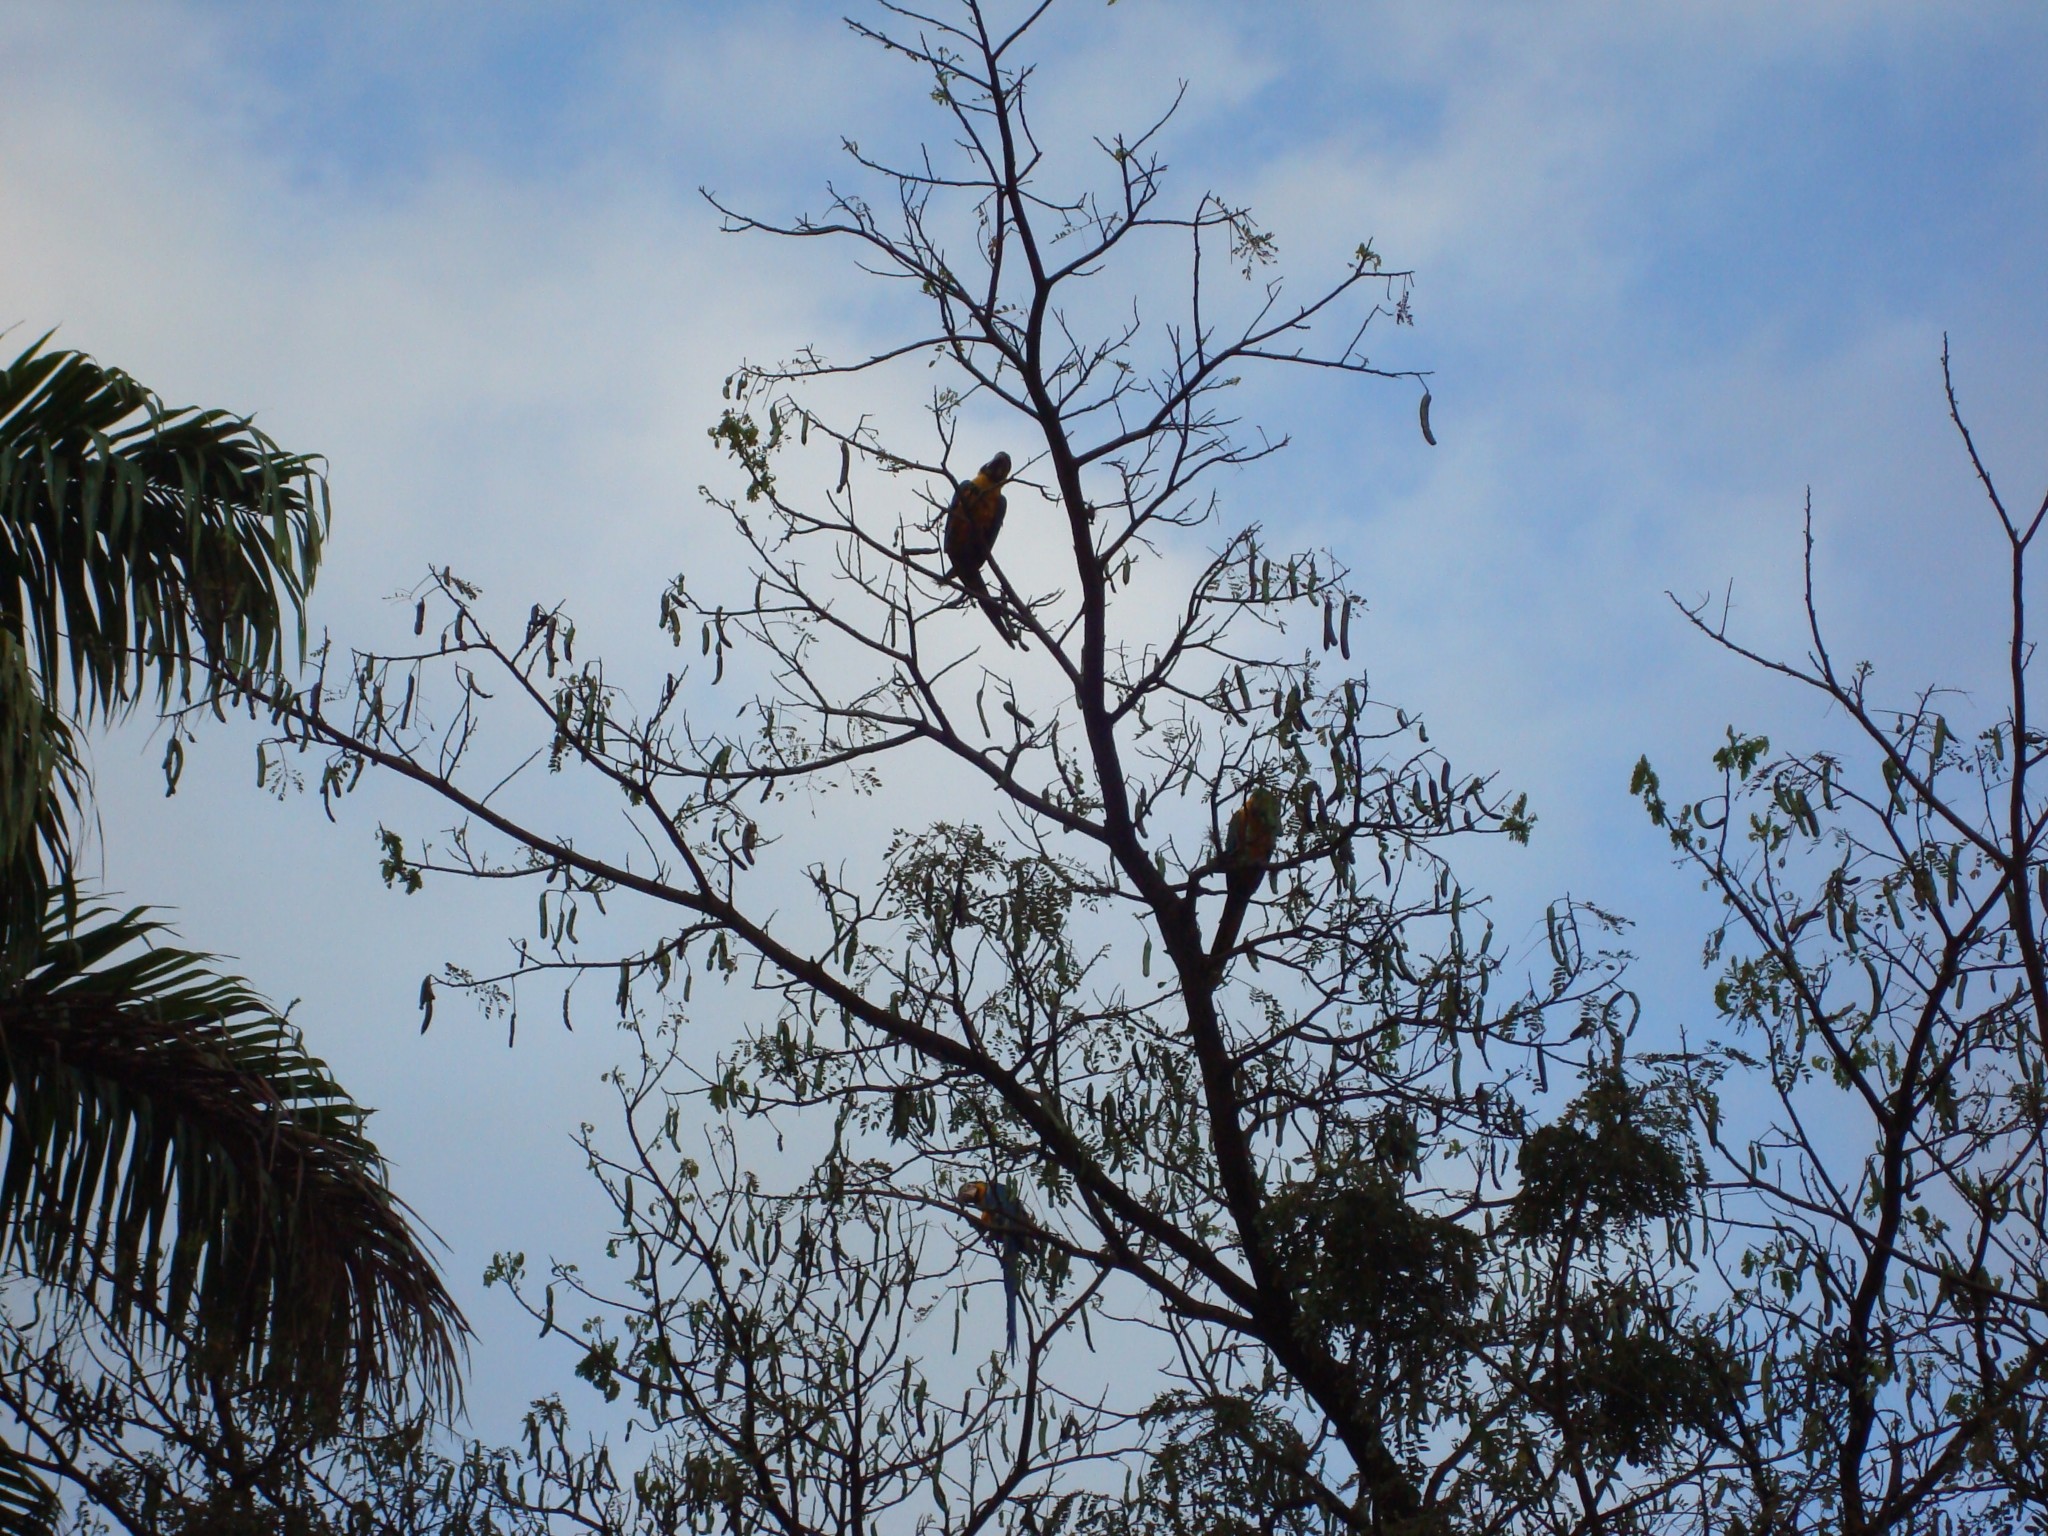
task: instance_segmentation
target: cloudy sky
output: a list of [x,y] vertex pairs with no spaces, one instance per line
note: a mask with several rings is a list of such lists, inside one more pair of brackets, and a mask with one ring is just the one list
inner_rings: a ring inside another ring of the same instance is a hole
[[[1346,551],[1374,605],[1362,631],[1376,692],[1424,709],[1460,766],[1497,765],[1542,817],[1532,850],[1485,866],[1506,932],[1527,936],[1550,895],[1571,891],[1634,915],[1653,1028],[1704,1009],[1696,946],[1710,915],[1624,796],[1629,766],[1645,750],[1681,781],[1733,722],[1814,740],[1830,723],[1688,636],[1663,594],[1728,593],[1742,635],[1795,651],[1799,507],[1812,487],[1823,604],[1844,653],[1870,656],[1899,687],[1987,676],[1997,549],[1942,412],[1938,360],[1945,330],[1979,441],[2012,500],[2032,503],[2048,475],[2048,10],[2020,3],[1380,4],[1356,0],[1062,0],[1042,33],[1040,117],[1075,143],[1147,121],[1186,80],[1188,100],[1164,142],[1180,196],[1213,186],[1259,211],[1292,275],[1311,282],[1363,239],[1416,275],[1416,328],[1377,342],[1389,364],[1432,369],[1437,448],[1421,443],[1408,389],[1320,375],[1268,381],[1255,401],[1296,446],[1222,489],[1267,522]],[[700,186],[772,215],[819,207],[843,136],[899,150],[944,130],[921,83],[859,43],[829,3],[323,5],[13,0],[0,8],[0,321],[11,347],[45,331],[133,372],[172,400],[253,410],[274,437],[331,459],[336,530],[315,619],[346,639],[388,632],[406,616],[384,600],[442,562],[482,581],[507,614],[566,597],[595,645],[646,646],[661,584],[705,546],[698,484],[727,477],[704,438],[731,366],[820,340],[840,351],[891,341],[902,318],[838,253],[722,237]],[[227,953],[295,1014],[378,1118],[401,1187],[450,1245],[449,1264],[482,1331],[476,1401],[508,1408],[552,1381],[546,1362],[492,1343],[524,1333],[473,1281],[494,1248],[572,1251],[589,1233],[569,1130],[602,1112],[613,1039],[534,1028],[508,1053],[497,1028],[456,1013],[416,1036],[418,978],[447,957],[483,961],[530,917],[463,890],[391,896],[374,877],[376,821],[438,827],[432,807],[369,790],[330,827],[308,801],[274,804],[258,793],[245,739],[209,738],[171,801],[154,777],[162,740],[138,729],[99,743],[108,882],[176,909],[188,939]]]

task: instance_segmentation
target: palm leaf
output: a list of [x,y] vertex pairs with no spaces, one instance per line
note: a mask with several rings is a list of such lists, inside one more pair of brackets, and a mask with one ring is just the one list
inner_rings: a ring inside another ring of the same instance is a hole
[[84,800],[88,781],[69,721],[49,704],[37,685],[27,652],[14,634],[0,627],[0,977],[16,974],[39,940],[40,918],[53,888],[69,894],[72,887],[71,819]]
[[384,1176],[383,1160],[363,1131],[366,1116],[282,1017],[238,979],[215,972],[208,957],[159,942],[164,927],[138,910],[85,909],[73,924],[52,902],[38,964],[0,997],[0,1230],[10,1258],[28,1273],[85,1296],[115,1324],[182,1351],[198,1374],[242,1373],[326,1418],[380,1386],[410,1378],[442,1401],[453,1401],[465,1324]]
[[25,1463],[14,1448],[0,1440],[0,1532],[8,1536],[56,1536],[61,1511],[56,1494],[35,1469]]
[[132,378],[76,352],[43,350],[44,337],[0,371],[0,612],[32,651],[46,697],[54,702],[67,687],[81,718],[119,714],[152,683],[160,703],[194,696],[192,661],[200,656],[231,669],[275,669],[286,660],[286,630],[302,640],[303,603],[319,560],[328,519],[325,488],[314,458],[286,453],[247,419],[216,410],[174,409]]
[[286,453],[246,419],[217,411],[172,409],[132,378],[73,351],[43,351],[46,336],[0,370],[0,942],[16,967],[34,936],[50,889],[73,896],[69,819],[85,787],[63,706],[81,721],[115,718],[152,691],[160,705],[217,697],[233,676],[282,668],[287,658],[287,631],[302,651],[304,598],[316,571],[328,519],[325,489],[314,459]]

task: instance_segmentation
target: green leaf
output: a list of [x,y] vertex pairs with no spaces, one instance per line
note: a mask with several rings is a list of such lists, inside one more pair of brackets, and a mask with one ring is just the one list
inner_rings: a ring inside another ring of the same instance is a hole
[[28,1271],[104,1315],[115,1327],[162,1346],[188,1340],[196,1358],[230,1362],[254,1381],[329,1415],[410,1374],[430,1393],[453,1402],[464,1321],[385,1178],[382,1158],[362,1130],[366,1115],[281,1016],[242,982],[211,969],[210,957],[164,944],[164,926],[142,912],[86,907],[73,923],[53,900],[38,964],[0,995],[0,1093],[9,1107],[0,1172],[0,1232]]
[[0,1531],[12,1536],[56,1536],[62,1512],[57,1496],[37,1471],[22,1460],[20,1452],[12,1446],[0,1441]]
[[[113,721],[152,694],[159,705],[219,699],[240,675],[275,672],[304,651],[303,606],[322,552],[329,515],[317,459],[286,453],[244,417],[171,407],[135,380],[73,351],[44,351],[47,335],[0,369],[0,593],[0,823],[0,937],[16,962],[36,940],[46,887],[72,892],[67,809],[77,810],[86,782],[70,743],[73,722]],[[175,790],[183,749],[174,736],[165,758],[167,789]]]

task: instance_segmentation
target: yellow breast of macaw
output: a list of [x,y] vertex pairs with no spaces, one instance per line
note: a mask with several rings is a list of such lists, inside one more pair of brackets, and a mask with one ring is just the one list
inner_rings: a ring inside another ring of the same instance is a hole
[[997,481],[985,471],[958,485],[948,509],[944,533],[946,554],[955,569],[976,570],[988,560],[1002,523],[1005,503]]
[[960,1186],[959,1196],[963,1204],[970,1208],[971,1219],[985,1232],[997,1235],[1014,1235],[1024,1228],[1024,1217],[1012,1194],[1005,1188],[982,1181],[974,1181]]
[[1270,792],[1254,792],[1230,818],[1226,847],[1234,860],[1244,865],[1263,866],[1271,860],[1278,829],[1277,803]]

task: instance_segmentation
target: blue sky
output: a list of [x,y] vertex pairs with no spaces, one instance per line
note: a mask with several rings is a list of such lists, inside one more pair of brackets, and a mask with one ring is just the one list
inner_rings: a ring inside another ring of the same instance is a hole
[[[1547,897],[1570,890],[1636,916],[1650,1029],[1704,1014],[1696,946],[1711,915],[1624,796],[1629,765],[1645,750],[1681,782],[1733,721],[1816,740],[1831,723],[1690,638],[1662,595],[1731,591],[1741,633],[1794,651],[1799,505],[1813,487],[1824,607],[1846,650],[1903,686],[1984,676],[1994,546],[1939,401],[1938,349],[1946,328],[1979,441],[2012,500],[2032,503],[2048,478],[2048,15],[2028,4],[1407,4],[1064,0],[1044,33],[1041,117],[1069,136],[1133,127],[1188,80],[1188,102],[1165,142],[1182,195],[1213,185],[1254,206],[1304,283],[1369,234],[1392,263],[1417,269],[1416,329],[1381,339],[1389,362],[1432,369],[1439,447],[1421,444],[1407,390],[1311,376],[1267,380],[1251,398],[1296,447],[1224,488],[1267,520],[1348,552],[1374,605],[1362,632],[1377,691],[1426,710],[1453,757],[1530,788],[1541,822],[1531,851],[1479,861],[1509,935],[1531,933]],[[901,150],[939,126],[921,85],[853,40],[830,5],[12,3],[0,12],[0,324],[96,352],[178,400],[252,409],[281,441],[331,457],[337,528],[315,615],[345,638],[390,632],[408,616],[381,601],[440,561],[481,578],[509,612],[566,596],[599,646],[646,650],[661,581],[703,547],[695,485],[724,476],[703,437],[730,367],[817,339],[843,350],[888,340],[903,314],[834,255],[720,237],[700,184],[774,214],[818,205],[842,135]],[[162,744],[140,729],[99,744],[109,882],[178,909],[189,939],[237,955],[374,1105],[403,1190],[442,1233],[483,1335],[478,1398],[509,1406],[555,1373],[494,1341],[520,1332],[472,1282],[492,1248],[573,1249],[583,1240],[572,1124],[601,1115],[611,1039],[534,1027],[509,1054],[493,1028],[452,1013],[415,1037],[417,979],[442,959],[483,957],[531,911],[460,890],[401,900],[376,886],[371,835],[378,819],[438,827],[431,808],[372,789],[330,828],[309,803],[267,803],[232,735],[206,741],[174,801],[151,778]]]

